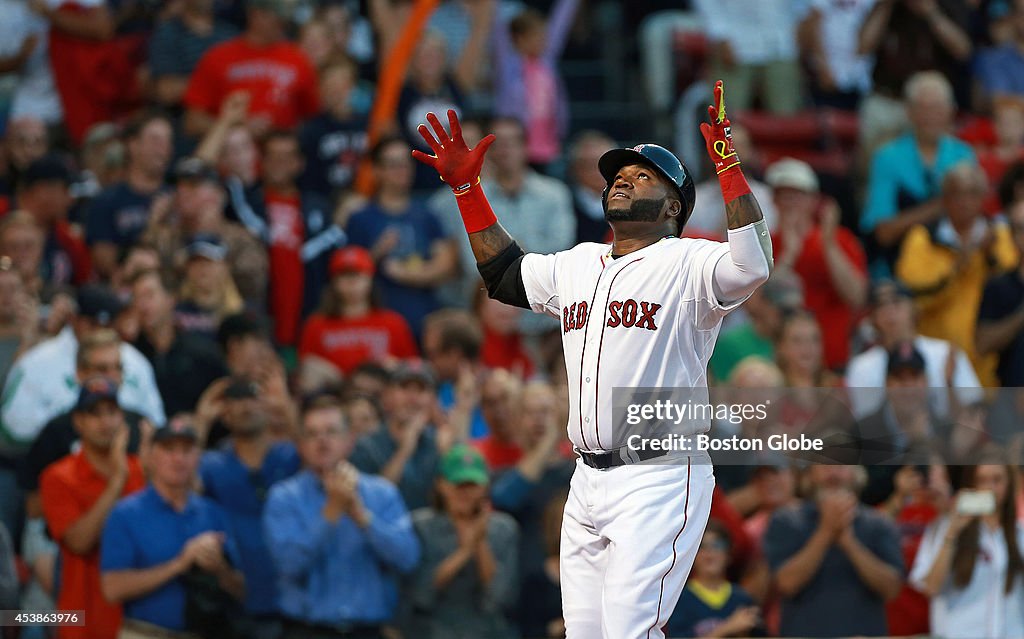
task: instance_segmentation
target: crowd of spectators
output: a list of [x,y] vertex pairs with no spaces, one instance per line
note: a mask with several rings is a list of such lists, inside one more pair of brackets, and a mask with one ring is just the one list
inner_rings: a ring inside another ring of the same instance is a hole
[[[411,158],[425,112],[458,111],[469,144],[495,133],[481,180],[499,220],[527,251],[552,253],[582,242],[609,242],[597,157],[653,133],[667,82],[645,96],[641,50],[640,20],[684,12],[702,47],[682,38],[657,41],[704,84],[724,78],[736,147],[771,230],[776,268],[771,280],[725,320],[707,375],[710,385],[737,401],[779,399],[765,420],[713,423],[713,437],[814,433],[845,444],[850,457],[811,461],[760,455],[717,458],[713,514],[667,636],[1024,636],[1024,427],[1024,4],[1022,0],[369,0],[0,0],[0,609],[85,610],[86,627],[20,629],[21,638],[535,638],[564,636],[559,590],[559,525],[575,456],[565,432],[569,399],[558,322],[487,298],[451,191]],[[594,129],[593,96],[565,62],[596,64],[630,101],[628,141],[615,117]],[[856,145],[841,168],[821,158],[828,139],[800,147],[801,124],[835,116],[856,122]],[[726,216],[713,179],[698,185],[696,210],[683,234],[723,240]],[[981,515],[957,510],[969,490],[992,494]],[[618,65],[603,52],[617,38],[625,55]],[[698,175],[707,175],[704,157],[686,157]]]

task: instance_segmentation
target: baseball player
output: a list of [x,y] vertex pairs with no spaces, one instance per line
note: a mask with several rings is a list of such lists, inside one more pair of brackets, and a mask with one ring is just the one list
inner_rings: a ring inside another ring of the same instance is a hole
[[672,459],[662,450],[630,450],[612,431],[612,389],[618,387],[665,387],[706,389],[706,371],[722,319],[768,278],[773,265],[769,234],[760,209],[744,177],[733,147],[720,80],[702,130],[721,184],[729,224],[728,243],[678,237],[694,208],[695,187],[689,170],[669,151],[652,143],[606,152],[598,162],[607,185],[604,196],[605,215],[615,235],[612,244],[584,243],[554,255],[526,254],[498,223],[479,183],[485,152],[495,138],[489,134],[473,150],[466,146],[456,114],[449,110],[450,137],[434,113],[418,129],[434,155],[413,151],[415,158],[435,168],[454,193],[485,285],[492,298],[561,319],[570,394],[569,436],[579,456],[563,518],[560,555],[563,612],[568,639],[663,639],[663,628],[678,601],[709,516],[714,480],[709,458],[692,452]]

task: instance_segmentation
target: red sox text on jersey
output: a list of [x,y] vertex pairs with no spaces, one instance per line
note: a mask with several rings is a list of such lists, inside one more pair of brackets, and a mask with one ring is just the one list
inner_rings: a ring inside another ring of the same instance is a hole
[[[606,326],[612,328],[621,326],[627,328],[639,328],[654,331],[658,329],[656,322],[656,314],[662,308],[661,304],[644,301],[637,301],[631,298],[624,300],[615,300],[608,303]],[[579,301],[562,308],[562,314],[563,334],[575,330],[584,329],[587,323],[589,307],[587,301]]]

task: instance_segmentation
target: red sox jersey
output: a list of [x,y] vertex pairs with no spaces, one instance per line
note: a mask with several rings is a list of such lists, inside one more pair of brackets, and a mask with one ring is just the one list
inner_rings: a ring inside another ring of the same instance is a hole
[[[609,245],[585,243],[555,254],[526,254],[521,263],[521,275],[532,310],[560,318],[570,400],[568,433],[573,445],[584,451],[612,450],[626,444],[612,432],[612,389],[626,387],[662,387],[703,389],[694,394],[707,402],[706,371],[723,317],[746,299],[740,299],[723,306],[713,293],[713,271],[719,259],[728,259],[729,244],[698,239],[667,237],[643,249],[612,259]],[[704,432],[711,426],[708,422],[694,432]]]

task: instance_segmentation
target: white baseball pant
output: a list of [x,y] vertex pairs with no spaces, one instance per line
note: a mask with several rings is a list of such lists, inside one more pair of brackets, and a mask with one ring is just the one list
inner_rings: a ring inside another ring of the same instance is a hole
[[706,456],[676,459],[669,463],[640,463],[598,471],[577,460],[563,517],[560,550],[560,573],[563,611],[567,639],[664,639],[663,626],[667,623],[681,594],[708,521],[715,482],[712,465]]

